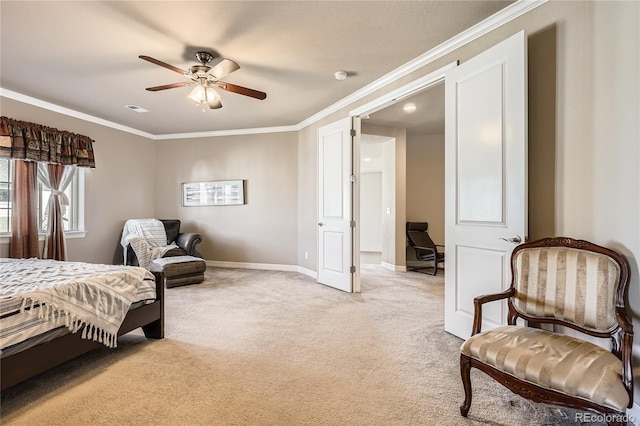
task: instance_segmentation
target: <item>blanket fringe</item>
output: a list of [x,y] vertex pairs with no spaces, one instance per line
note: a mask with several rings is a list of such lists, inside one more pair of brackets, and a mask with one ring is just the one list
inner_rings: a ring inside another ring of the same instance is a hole
[[[117,348],[117,336],[102,329],[93,324],[88,323],[80,318],[46,303],[42,303],[34,299],[30,299],[30,310],[28,314],[35,315],[35,306],[39,304],[40,308],[37,313],[38,318],[47,320],[57,314],[61,315],[65,314],[65,327],[72,333],[76,333],[82,328],[81,338],[91,340],[101,343],[110,348]],[[25,297],[19,310],[24,313],[27,309],[27,300]]]

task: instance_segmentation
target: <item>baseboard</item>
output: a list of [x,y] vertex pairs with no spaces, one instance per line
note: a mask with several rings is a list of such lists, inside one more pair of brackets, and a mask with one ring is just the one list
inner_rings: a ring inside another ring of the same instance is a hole
[[308,269],[300,266],[297,266],[297,272],[308,276],[312,278],[317,280],[317,272]]
[[296,265],[273,264],[241,262],[221,261],[207,260],[206,262],[207,266],[223,268],[251,269],[262,270],[286,271],[291,272],[298,272],[313,278],[317,280],[317,274],[316,272],[300,266]]
[[239,262],[206,260],[207,267],[208,266],[223,268],[251,269],[268,270],[285,271],[289,271],[298,272],[297,267],[299,266],[293,265],[274,264]]
[[405,272],[407,271],[407,267],[402,265],[396,265],[386,262],[381,262],[381,265],[386,269],[393,271],[401,272]]

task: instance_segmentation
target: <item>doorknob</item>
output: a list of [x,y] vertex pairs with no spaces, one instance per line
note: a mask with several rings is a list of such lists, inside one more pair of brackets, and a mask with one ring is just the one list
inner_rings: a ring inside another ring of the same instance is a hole
[[323,226],[324,225],[323,222],[319,222],[318,224],[319,226]]
[[513,236],[515,237],[507,238],[498,238],[505,241],[514,243],[518,244],[522,242],[522,240],[520,236],[518,235]]

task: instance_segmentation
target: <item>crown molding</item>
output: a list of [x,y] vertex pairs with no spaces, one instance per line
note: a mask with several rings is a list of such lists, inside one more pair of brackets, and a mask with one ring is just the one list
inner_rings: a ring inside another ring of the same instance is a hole
[[348,96],[295,125],[283,126],[186,133],[164,134],[156,135],[116,123],[9,90],[0,87],[0,96],[12,99],[83,120],[154,140],[186,139],[225,136],[298,131],[344,108],[403,77],[412,72],[477,39],[495,29],[525,14],[549,1],[550,0],[517,0],[517,1],[491,16],[392,71]]
[[214,131],[169,134],[155,135],[152,139],[159,140],[186,139],[224,136],[245,135],[255,134],[276,133],[294,132],[299,130],[298,126],[292,125],[287,126],[267,127],[260,128],[234,129]]
[[477,39],[495,29],[540,6],[550,0],[519,0],[500,11],[410,61],[332,105],[306,119],[297,125],[300,130],[361,99],[416,70]]
[[110,121],[45,101],[0,87],[0,96],[18,101],[48,110],[118,130],[153,140],[185,139],[237,135],[292,132],[298,130],[297,126],[287,126],[224,130],[218,131],[197,132],[187,133],[165,134],[156,135]]
[[62,114],[118,130],[136,135],[150,139],[154,139],[156,135],[110,121],[94,116],[48,102],[0,87],[0,96],[22,102],[31,105]]
[[349,116],[359,116],[363,114],[372,114],[393,104],[416,94],[435,84],[444,80],[447,70],[454,68],[458,65],[458,60],[448,64],[415,80],[400,87],[354,109],[349,112]]

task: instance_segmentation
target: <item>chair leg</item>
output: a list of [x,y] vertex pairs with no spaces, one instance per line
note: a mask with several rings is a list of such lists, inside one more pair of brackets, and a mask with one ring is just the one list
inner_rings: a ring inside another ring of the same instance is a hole
[[465,398],[463,403],[460,407],[460,411],[462,416],[467,417],[471,405],[472,399],[472,391],[470,378],[471,364],[471,359],[461,354],[460,363],[460,367],[462,380],[465,394]]

